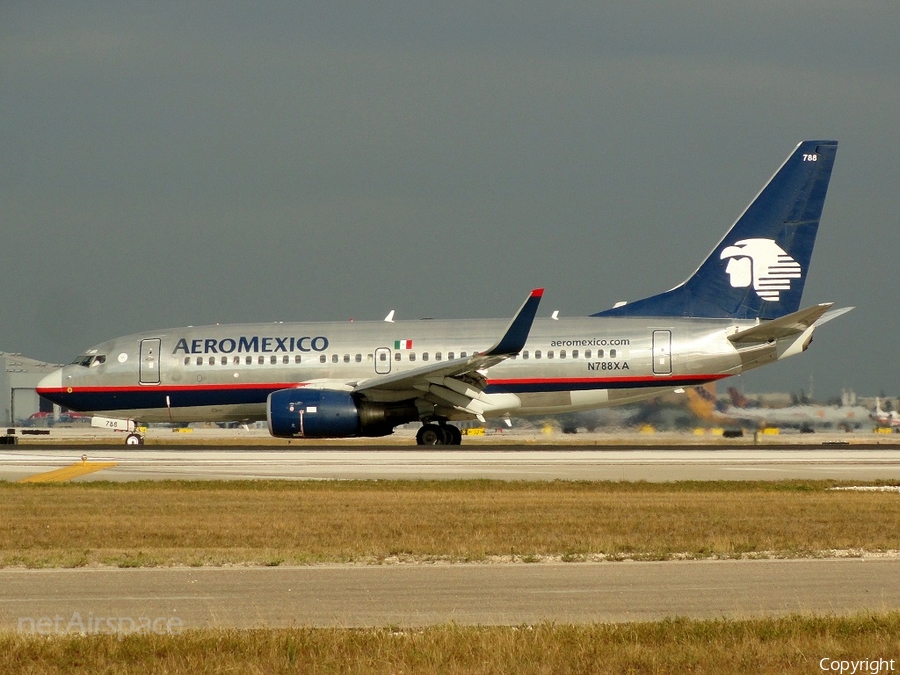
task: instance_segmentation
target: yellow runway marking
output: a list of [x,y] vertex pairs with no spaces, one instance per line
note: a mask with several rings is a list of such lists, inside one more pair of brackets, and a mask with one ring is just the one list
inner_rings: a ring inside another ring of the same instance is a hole
[[117,466],[116,462],[79,462],[70,466],[24,478],[18,481],[19,483],[40,482],[61,482],[108,468]]

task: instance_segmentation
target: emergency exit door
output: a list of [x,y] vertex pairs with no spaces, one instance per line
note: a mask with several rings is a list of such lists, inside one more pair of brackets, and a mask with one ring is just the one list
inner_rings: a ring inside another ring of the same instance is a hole
[[668,375],[672,373],[671,352],[671,347],[672,335],[670,330],[657,330],[652,332],[653,373],[659,375]]
[[391,371],[391,350],[387,348],[377,348],[374,353],[375,361],[375,370],[376,374],[389,374]]
[[159,355],[161,339],[142,339],[140,346],[140,384],[160,384],[160,362]]

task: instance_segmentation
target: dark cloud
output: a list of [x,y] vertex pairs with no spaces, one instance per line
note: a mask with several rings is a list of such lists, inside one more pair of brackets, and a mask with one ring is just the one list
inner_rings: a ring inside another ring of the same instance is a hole
[[319,3],[262,3],[240,10],[202,2],[138,9],[116,3],[60,6],[12,2],[0,10],[0,188],[4,306],[13,310],[0,325],[0,348],[58,361],[108,337],[160,326],[221,321],[381,318],[392,307],[402,316],[493,316],[511,313],[525,289],[545,284],[548,308],[582,315],[674,286],[692,271],[797,142],[814,136],[842,141],[806,293],[807,301],[859,305],[855,312],[820,331],[809,354],[744,377],[749,388],[800,389],[814,377],[817,392],[831,396],[844,386],[866,393],[896,392],[892,370],[883,366],[896,325],[888,311],[895,244],[897,175],[892,154],[900,96],[894,10],[888,3],[831,2],[733,4],[690,2],[661,8],[657,3]]

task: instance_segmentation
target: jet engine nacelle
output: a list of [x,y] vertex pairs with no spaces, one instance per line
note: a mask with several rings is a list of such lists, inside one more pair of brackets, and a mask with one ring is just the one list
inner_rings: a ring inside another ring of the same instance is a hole
[[270,434],[276,437],[334,438],[358,436],[382,436],[390,434],[397,425],[418,419],[418,411],[413,403],[377,404],[358,399],[349,392],[306,388],[294,388],[275,391],[267,397],[267,421]]

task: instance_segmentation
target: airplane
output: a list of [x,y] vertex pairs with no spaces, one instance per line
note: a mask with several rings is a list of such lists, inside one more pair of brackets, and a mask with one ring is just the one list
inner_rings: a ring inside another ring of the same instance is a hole
[[817,428],[838,428],[846,430],[856,429],[869,422],[871,415],[870,411],[864,407],[856,405],[824,405],[804,404],[778,408],[748,407],[750,401],[733,387],[728,390],[733,402],[732,406],[727,407],[719,414],[727,419],[749,422],[762,427],[768,426],[796,428],[803,432],[811,432]]
[[[415,437],[419,445],[458,445],[462,434],[454,422],[573,412],[630,403],[739,374],[806,351],[816,328],[852,308],[833,310],[830,303],[799,307],[836,153],[837,141],[811,141],[800,142],[695,272],[682,283],[668,291],[582,317],[536,317],[544,289],[533,289],[510,321],[484,319],[408,321],[373,321],[220,325],[148,331],[114,339],[88,349],[72,363],[45,377],[36,389],[41,396],[68,409],[141,422],[266,421],[270,434],[282,438],[380,437],[407,423],[422,423]],[[125,443],[142,444],[141,434],[130,433]]]
[[878,426],[884,428],[896,428],[900,427],[900,413],[895,410],[886,411],[882,409],[880,397],[876,397],[876,410],[870,414],[871,419],[875,421]]

